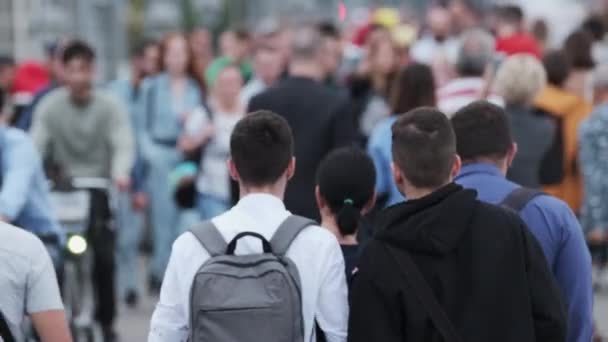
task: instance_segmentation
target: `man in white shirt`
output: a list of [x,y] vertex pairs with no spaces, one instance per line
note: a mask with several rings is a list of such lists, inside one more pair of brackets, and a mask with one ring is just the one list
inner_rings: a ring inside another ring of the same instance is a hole
[[281,55],[279,50],[267,44],[260,44],[256,49],[254,55],[253,67],[254,69],[254,78],[245,85],[241,91],[240,98],[242,104],[247,107],[251,99],[265,90],[280,78],[284,65],[281,61]]
[[[295,160],[293,156],[293,138],[288,124],[282,117],[267,111],[260,111],[247,116],[236,125],[231,137],[231,159],[227,162],[231,176],[239,183],[241,199],[238,204],[226,213],[211,220],[226,240],[230,241],[239,233],[246,231],[257,232],[269,241],[281,223],[291,215],[286,209],[282,201],[287,184],[295,172]],[[296,265],[300,275],[302,298],[302,311],[305,333],[305,341],[311,341],[314,335],[315,321],[323,331],[328,342],[346,342],[348,314],[347,289],[344,272],[344,262],[338,242],[330,232],[318,226],[312,226],[303,230],[295,239],[286,254]],[[209,255],[192,233],[188,232],[180,236],[174,244],[161,291],[160,299],[152,318],[148,342],[186,342],[190,333],[190,292],[195,275],[201,266],[209,259]],[[259,240],[247,237],[240,240],[235,254],[261,253],[262,249]]]
[[503,98],[492,92],[488,85],[488,80],[485,76],[488,69],[494,62],[495,40],[489,33],[481,29],[472,29],[463,34],[462,41],[455,67],[458,77],[452,80],[438,90],[437,94],[438,98],[438,109],[450,117],[460,109],[478,100],[485,99],[494,104],[502,107],[504,104]]
[[43,244],[36,236],[22,229],[0,222],[0,311],[13,338],[18,342],[24,341],[25,337],[21,329],[25,316],[28,315],[32,322],[35,330],[42,342],[72,342],[65,316],[59,289],[52,261]]

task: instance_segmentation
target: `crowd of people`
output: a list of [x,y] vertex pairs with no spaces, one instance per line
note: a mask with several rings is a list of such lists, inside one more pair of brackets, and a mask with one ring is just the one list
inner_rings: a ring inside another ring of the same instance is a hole
[[[48,66],[18,65],[9,58],[0,57],[0,93],[3,125],[0,129],[0,220],[24,228],[44,242],[6,224],[0,230],[0,258],[11,266],[0,269],[0,287],[16,293],[0,300],[0,337],[7,330],[20,341],[23,312],[29,314],[42,341],[70,341],[55,274],[61,279],[65,235],[52,209],[47,178],[56,186],[77,177],[110,179],[116,191],[91,190],[91,217],[88,236],[92,251],[96,313],[105,341],[117,341],[114,326],[119,301],[136,307],[143,293],[138,287],[140,247],[151,241],[147,280],[149,292],[160,296],[150,327],[149,341],[239,341],[251,335],[263,340],[324,341],[590,341],[594,335],[593,290],[608,290],[608,155],[608,60],[605,36],[608,29],[602,17],[590,16],[558,47],[550,47],[541,26],[532,31],[521,8],[509,5],[494,8],[483,25],[478,14],[456,5],[431,7],[424,23],[417,24],[386,8],[374,11],[365,25],[350,33],[329,22],[289,25],[269,20],[254,30],[230,29],[215,39],[206,29],[167,34],[161,41],[143,41],[132,49],[129,76],[99,87],[95,85],[96,52],[87,42],[63,38],[48,47]],[[246,292],[224,273],[238,268],[253,267],[240,280],[249,282]],[[271,259],[238,259],[262,251],[275,251],[280,267]],[[297,287],[299,305],[280,296],[289,285]],[[286,325],[281,309],[294,308],[297,318]]]

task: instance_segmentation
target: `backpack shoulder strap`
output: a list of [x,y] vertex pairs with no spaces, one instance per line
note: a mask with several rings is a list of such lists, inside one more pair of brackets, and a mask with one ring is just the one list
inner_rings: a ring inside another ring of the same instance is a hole
[[206,251],[210,254],[211,257],[216,257],[225,254],[227,249],[228,245],[219,231],[215,225],[210,221],[206,221],[189,230],[198,240]]
[[315,221],[303,217],[292,215],[285,220],[279,227],[273,236],[270,242],[274,254],[282,256],[285,255],[290,245],[300,232],[307,227],[317,225]]
[[544,194],[542,191],[534,189],[523,187],[519,187],[508,194],[505,198],[499,205],[510,209],[518,213],[532,200],[537,197]]
[[9,342],[14,342],[15,340],[11,332],[7,322],[2,312],[0,310],[0,341]]
[[395,261],[406,285],[417,297],[429,316],[435,327],[439,332],[445,342],[463,342],[456,329],[451,322],[445,311],[437,301],[435,296],[408,252],[391,246],[383,242],[382,244],[391,258]]

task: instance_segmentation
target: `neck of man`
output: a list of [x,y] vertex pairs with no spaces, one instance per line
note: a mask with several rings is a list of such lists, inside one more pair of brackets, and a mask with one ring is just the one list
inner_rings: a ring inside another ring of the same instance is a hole
[[322,81],[324,76],[321,68],[319,64],[312,60],[295,60],[289,65],[289,70],[290,76],[294,77],[298,77],[309,78],[319,82]]
[[465,166],[473,164],[488,164],[494,166],[499,169],[502,175],[506,177],[508,171],[509,165],[506,158],[497,159],[488,157],[479,157],[474,159],[463,161],[463,165]]
[[339,227],[336,221],[336,219],[333,215],[329,215],[323,212],[321,214],[321,226],[327,229],[335,235],[340,245],[357,245],[357,240],[355,235],[349,235],[345,236],[341,234]]
[[452,182],[451,178],[440,186],[431,188],[425,188],[415,187],[408,183],[404,184],[402,190],[404,194],[408,201],[411,200],[415,200],[420,199],[429,195],[442,188]]
[[240,194],[241,199],[249,195],[256,194],[262,194],[271,195],[278,198],[282,201],[284,200],[284,195],[286,188],[286,181],[280,181],[276,183],[269,185],[255,186],[243,184],[242,182],[239,184]]

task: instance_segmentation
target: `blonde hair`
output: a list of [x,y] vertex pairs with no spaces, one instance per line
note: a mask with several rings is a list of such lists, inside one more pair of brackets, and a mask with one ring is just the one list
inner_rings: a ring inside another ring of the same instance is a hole
[[545,69],[539,60],[535,57],[529,54],[516,54],[506,59],[498,70],[495,81],[494,86],[497,93],[502,96],[506,104],[513,105],[525,105],[530,104],[547,84],[547,77]]

